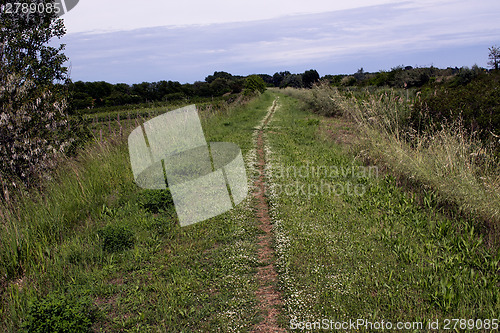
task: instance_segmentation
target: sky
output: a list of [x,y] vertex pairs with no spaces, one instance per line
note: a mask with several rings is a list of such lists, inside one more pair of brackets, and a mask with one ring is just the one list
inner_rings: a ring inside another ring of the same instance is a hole
[[315,68],[321,75],[354,73],[361,68],[369,72],[388,70],[399,65],[448,67],[477,66],[487,67],[488,47],[500,44],[500,1],[496,0],[407,0],[353,0],[349,1],[299,0],[190,0],[176,1],[144,0],[140,2],[128,0],[80,0],[77,6],[62,16],[68,33],[59,41],[66,44],[65,54],[71,59],[67,64],[72,80],[134,83],[170,80],[183,83],[201,81],[215,71],[225,71],[235,75],[268,74],[288,70],[294,74]]

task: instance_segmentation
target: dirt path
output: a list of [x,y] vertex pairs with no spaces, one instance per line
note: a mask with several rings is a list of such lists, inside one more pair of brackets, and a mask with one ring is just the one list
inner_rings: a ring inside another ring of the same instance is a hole
[[256,214],[260,224],[260,228],[264,231],[263,235],[259,236],[259,249],[258,254],[261,265],[258,269],[257,277],[260,283],[259,289],[257,292],[257,296],[259,303],[259,307],[264,315],[264,320],[253,328],[252,332],[284,332],[286,331],[278,326],[277,319],[279,312],[278,308],[282,305],[282,301],[280,293],[276,289],[276,285],[278,277],[274,266],[275,258],[274,251],[272,247],[273,238],[272,223],[269,214],[269,207],[265,196],[266,190],[265,167],[266,161],[264,131],[267,125],[275,111],[277,106],[277,100],[275,100],[269,112],[266,116],[257,134],[256,146],[257,154],[257,168],[259,176],[255,181],[256,192],[254,194],[257,200]]

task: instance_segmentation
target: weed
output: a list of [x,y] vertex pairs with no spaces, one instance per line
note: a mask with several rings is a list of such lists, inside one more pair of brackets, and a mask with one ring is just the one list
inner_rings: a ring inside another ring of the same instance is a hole
[[89,297],[85,297],[78,299],[70,299],[69,297],[53,293],[42,299],[37,299],[30,304],[26,321],[23,327],[27,332],[41,333],[48,332],[60,333],[67,332],[74,332],[83,333],[90,332],[90,328],[96,317],[97,313]]

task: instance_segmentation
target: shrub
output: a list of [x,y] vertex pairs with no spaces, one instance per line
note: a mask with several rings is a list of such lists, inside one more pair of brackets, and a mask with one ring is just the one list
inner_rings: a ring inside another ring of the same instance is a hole
[[48,88],[41,91],[34,91],[34,82],[11,74],[0,90],[0,172],[4,179],[10,180],[9,186],[14,181],[18,180],[28,186],[38,183],[40,176],[45,175],[56,166],[57,154],[67,151],[75,140],[69,129],[68,117],[64,113],[66,102],[55,94]]
[[318,72],[315,70],[312,69],[307,71],[302,75],[303,85],[306,88],[312,88],[314,84],[320,81],[320,77]]
[[338,116],[342,114],[342,110],[339,106],[337,102],[337,98],[339,94],[337,89],[332,87],[326,82],[323,82],[314,86],[311,91],[311,98],[308,103],[312,110],[317,113],[324,116],[331,117]]
[[0,180],[4,197],[8,197],[4,187],[8,188],[38,185],[41,176],[46,176],[56,165],[56,154],[67,152],[80,137],[75,127],[70,128],[70,120],[67,114],[66,88],[62,85],[54,82],[64,82],[67,78],[67,69],[63,65],[67,59],[63,53],[64,45],[57,47],[48,46],[53,37],[61,38],[65,33],[63,22],[55,13],[42,12],[24,13],[8,13],[2,11],[0,30],[1,59],[0,66]]
[[427,130],[435,124],[452,123],[461,119],[465,128],[469,133],[477,132],[480,139],[484,142],[492,141],[495,137],[491,134],[500,135],[500,101],[498,98],[498,94],[500,87],[500,75],[490,74],[483,74],[473,78],[468,77],[470,73],[466,71],[468,83],[463,85],[452,84],[455,87],[449,87],[443,86],[436,90],[428,93],[415,103],[410,119],[410,123],[413,128],[417,130]]
[[305,102],[305,106],[308,110],[327,117],[338,116],[342,114],[342,109],[338,103],[339,99],[339,94],[337,88],[330,86],[328,81],[322,81],[311,88],[313,89],[303,89],[285,88],[283,92],[287,95],[297,98]]
[[121,226],[109,225],[102,229],[98,231],[98,235],[102,240],[102,246],[104,251],[112,253],[116,252],[120,252],[126,250],[130,248],[134,245],[134,236],[132,232],[126,228]]
[[67,332],[89,332],[92,324],[96,316],[96,311],[89,298],[71,299],[65,296],[52,294],[43,299],[39,299],[35,301],[29,306],[28,315],[23,327],[27,332],[39,333],[52,332],[50,333]]
[[248,77],[247,78],[245,82],[245,90],[246,94],[257,92],[264,93],[266,90],[266,85],[264,81],[260,76],[256,75],[252,75]]

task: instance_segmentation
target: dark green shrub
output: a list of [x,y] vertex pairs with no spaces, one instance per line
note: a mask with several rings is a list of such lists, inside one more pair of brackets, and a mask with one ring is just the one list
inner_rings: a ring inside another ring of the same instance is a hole
[[417,130],[426,130],[433,126],[455,122],[460,119],[468,132],[476,132],[480,138],[485,142],[493,141],[499,141],[491,134],[500,135],[500,101],[499,97],[500,87],[500,75],[492,73],[490,74],[482,74],[475,77],[466,77],[471,82],[464,84],[458,84],[454,82],[449,86],[444,85],[432,91],[425,90],[421,99],[416,102],[413,108],[410,119],[410,123],[413,128]]
[[82,332],[90,332],[90,328],[96,317],[96,309],[93,305],[91,300],[87,297],[76,299],[61,295],[50,295],[45,298],[36,300],[30,304],[26,320],[23,325],[24,330],[31,333],[42,333],[73,332],[77,333]]
[[262,93],[266,91],[266,85],[262,78],[260,76],[256,75],[252,75],[248,77],[247,78],[245,82],[245,90],[247,94],[251,93],[258,92]]
[[119,252],[131,248],[134,244],[134,236],[132,232],[126,228],[121,226],[109,225],[99,231],[98,234],[102,241],[103,250],[107,252]]
[[173,205],[173,199],[169,190],[167,189],[165,190],[145,190],[140,194],[139,205],[142,209],[143,208],[149,212],[155,214],[159,213],[161,211],[165,211],[170,209]]

